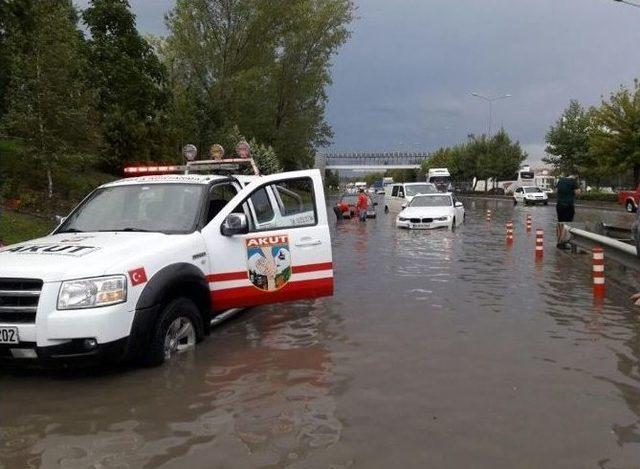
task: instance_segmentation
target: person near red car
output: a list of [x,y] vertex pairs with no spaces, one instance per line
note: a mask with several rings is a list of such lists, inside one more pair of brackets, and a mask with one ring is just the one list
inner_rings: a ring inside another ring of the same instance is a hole
[[362,188],[359,190],[359,194],[357,206],[357,213],[360,221],[366,221],[367,217],[367,211],[369,203],[369,199]]

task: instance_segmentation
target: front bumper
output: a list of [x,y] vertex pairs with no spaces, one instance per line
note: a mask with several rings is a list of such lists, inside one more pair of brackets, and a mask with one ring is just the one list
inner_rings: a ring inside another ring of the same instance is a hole
[[526,204],[533,204],[531,205],[540,204],[544,204],[548,203],[548,199],[526,199],[526,198],[522,201]]
[[46,346],[39,346],[34,342],[23,342],[13,345],[0,345],[0,362],[5,364],[51,366],[86,366],[100,363],[117,362],[124,358],[128,349],[129,338],[126,337],[115,341],[99,344],[91,338],[81,339],[73,339],[56,345]]
[[412,223],[409,221],[404,221],[396,220],[396,227],[398,228],[414,230],[425,230],[443,228],[449,228],[453,225],[451,220],[443,221],[435,221],[428,223]]

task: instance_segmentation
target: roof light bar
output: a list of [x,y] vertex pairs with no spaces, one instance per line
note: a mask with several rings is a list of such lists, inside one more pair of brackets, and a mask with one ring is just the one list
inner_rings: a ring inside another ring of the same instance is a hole
[[202,172],[211,173],[218,171],[237,171],[243,165],[250,165],[254,175],[260,175],[258,168],[253,159],[237,158],[232,159],[214,160],[204,160],[188,162],[186,165],[154,165],[146,166],[142,165],[128,166],[123,169],[126,176],[151,175],[172,174],[177,174],[181,173],[186,174]]

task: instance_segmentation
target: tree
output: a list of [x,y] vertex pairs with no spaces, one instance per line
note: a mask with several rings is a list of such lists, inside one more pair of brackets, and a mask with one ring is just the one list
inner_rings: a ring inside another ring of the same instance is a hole
[[104,140],[107,159],[111,165],[118,165],[127,161],[156,160],[165,158],[164,154],[171,145],[170,136],[167,131],[167,104],[171,101],[165,78],[166,72],[151,46],[137,31],[134,17],[127,0],[91,0],[90,6],[83,12],[83,18],[91,34],[88,44],[88,53],[90,64],[88,75],[97,92],[101,129]]
[[[258,142],[253,136],[248,142],[251,149],[251,155],[259,169],[261,174],[267,175],[282,172],[282,167],[275,151],[272,147]],[[234,126],[220,141],[223,146],[226,150],[225,155],[228,157],[234,157],[235,147],[242,140],[247,140],[242,134],[238,126]]]
[[454,147],[442,147],[429,155],[422,163],[418,176],[419,179],[424,180],[430,168],[446,168],[450,169],[453,163],[454,151]]
[[325,170],[325,176],[324,181],[325,187],[336,189],[338,188],[340,184],[340,180],[339,176],[338,171]]
[[589,133],[591,126],[592,111],[584,109],[578,101],[572,99],[561,117],[550,128],[545,137],[547,145],[545,149],[547,156],[543,158],[543,162],[553,165],[555,169],[562,173],[573,174],[584,172],[589,163]]
[[331,57],[350,35],[345,26],[351,22],[353,15],[353,3],[349,0],[299,0],[287,3],[288,20],[276,49],[276,60],[271,69],[270,75],[275,91],[275,115],[272,142],[274,146],[282,156],[284,166],[291,169],[310,166],[313,162],[314,148],[328,145],[333,135],[330,127],[324,119],[325,106],[327,99],[325,88],[332,83],[329,69]]
[[21,38],[20,47],[15,49],[13,60],[14,64],[8,98],[8,107],[3,123],[11,135],[23,138],[26,157],[32,158],[46,170],[49,199],[53,194],[52,170],[58,165],[77,157],[85,157],[95,149],[98,138],[93,122],[93,96],[86,84],[84,74],[85,67],[82,36],[77,27],[77,14],[70,0],[52,0],[45,2],[35,2],[29,12],[33,27],[30,36]]
[[608,167],[619,172],[625,172],[632,168],[635,185],[640,181],[640,82],[636,79],[631,89],[622,87],[616,92],[611,94],[608,100],[603,100],[601,106],[593,111],[593,129],[590,135],[589,144],[592,157],[591,166]]
[[166,20],[170,33],[163,51],[163,58],[171,74],[171,80],[181,115],[175,121],[179,134],[196,131],[192,138],[203,147],[220,140],[235,125],[274,148],[285,168],[290,169],[311,165],[315,147],[325,145],[332,134],[324,119],[325,88],[330,82],[329,68],[331,57],[348,36],[346,25],[351,21],[353,6],[350,0],[266,0],[258,2],[247,0],[178,0]]
[[32,11],[34,4],[34,0],[14,0],[0,2],[0,121],[7,110],[8,102],[8,94],[11,82],[15,56],[23,51],[27,39],[32,34],[33,28],[33,18]]

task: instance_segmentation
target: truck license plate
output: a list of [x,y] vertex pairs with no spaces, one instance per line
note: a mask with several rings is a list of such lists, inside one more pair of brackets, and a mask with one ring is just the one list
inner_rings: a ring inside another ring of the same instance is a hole
[[416,224],[411,224],[411,228],[414,229],[428,229],[430,228],[430,224],[426,223],[414,223]]
[[0,344],[19,344],[18,329],[15,327],[0,327]]

